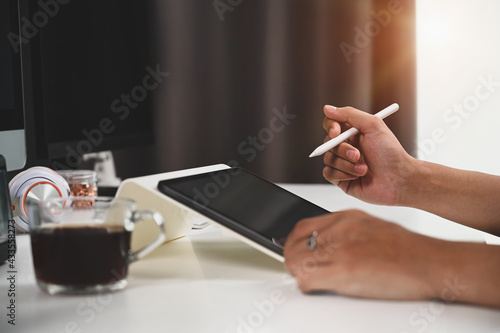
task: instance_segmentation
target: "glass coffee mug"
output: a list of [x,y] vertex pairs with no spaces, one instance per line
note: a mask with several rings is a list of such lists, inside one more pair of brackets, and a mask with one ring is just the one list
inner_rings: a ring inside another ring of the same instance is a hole
[[[47,200],[29,205],[30,215],[30,232],[33,260],[37,284],[49,294],[82,293],[95,293],[122,290],[127,284],[128,265],[146,255],[165,241],[165,230],[163,218],[159,213],[145,210],[138,211],[134,201],[120,198],[94,197],[73,197],[68,199],[56,198]],[[160,230],[158,237],[138,251],[132,252],[130,248],[131,233],[136,222],[151,218],[158,226]]]

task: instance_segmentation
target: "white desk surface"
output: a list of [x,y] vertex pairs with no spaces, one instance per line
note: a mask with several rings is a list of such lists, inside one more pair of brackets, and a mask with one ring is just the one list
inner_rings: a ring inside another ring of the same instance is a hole
[[[490,332],[500,333],[500,310],[459,304],[445,304],[435,301],[408,302],[365,300],[332,295],[304,295],[297,289],[294,281],[283,268],[282,264],[242,243],[222,234],[218,228],[212,226],[200,231],[194,231],[187,237],[165,244],[142,260],[131,265],[128,286],[124,291],[96,296],[48,296],[35,285],[28,235],[19,235],[17,239],[15,302],[16,308],[16,326],[7,323],[8,290],[7,265],[0,266],[0,332],[48,332],[55,333],[94,332],[215,332],[219,333],[288,332],[395,332],[399,333],[428,332]],[[326,185],[283,185],[288,189],[330,210],[360,208],[386,219],[397,222],[415,231],[451,240],[484,241],[483,234],[414,209],[374,206],[365,204],[347,196],[337,188]]]

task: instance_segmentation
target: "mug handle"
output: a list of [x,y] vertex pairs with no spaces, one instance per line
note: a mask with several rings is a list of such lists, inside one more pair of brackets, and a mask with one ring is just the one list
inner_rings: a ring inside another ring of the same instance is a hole
[[163,217],[157,212],[152,211],[148,210],[135,211],[132,217],[132,221],[135,225],[139,221],[149,218],[155,221],[159,228],[159,235],[151,242],[140,249],[131,253],[130,257],[130,263],[134,262],[142,258],[148,254],[162,244],[166,240],[166,235],[164,221]]

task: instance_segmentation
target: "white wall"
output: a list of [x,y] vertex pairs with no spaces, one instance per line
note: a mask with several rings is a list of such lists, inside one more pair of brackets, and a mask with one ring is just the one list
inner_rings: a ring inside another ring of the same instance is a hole
[[[459,168],[474,170],[500,175],[500,0],[416,0],[417,12],[417,64],[418,136],[419,158]],[[490,80],[495,84],[484,84]]]

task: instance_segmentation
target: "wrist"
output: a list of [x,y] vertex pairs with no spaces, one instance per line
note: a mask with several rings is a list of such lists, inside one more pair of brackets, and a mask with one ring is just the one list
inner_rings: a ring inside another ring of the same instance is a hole
[[[464,264],[468,263],[468,252],[464,250],[466,243],[445,241],[443,240],[434,239],[430,250],[427,254],[427,266],[425,270],[425,279],[432,291],[430,298],[437,299],[447,302],[452,302],[457,300],[460,295],[462,289],[461,284],[463,277],[461,273],[464,268]],[[449,290],[454,285],[457,287]]]
[[496,307],[500,307],[500,291],[497,287],[500,270],[496,264],[498,261],[494,259],[500,258],[500,247],[478,243],[462,242],[453,242],[441,241],[441,243],[432,256],[429,261],[427,280],[433,291],[432,298],[439,299],[445,303],[468,303]]
[[398,166],[398,170],[401,177],[400,180],[397,206],[413,207],[416,208],[419,206],[418,202],[426,197],[425,191],[426,185],[423,184],[427,182],[431,173],[428,163],[419,160],[410,156],[409,156],[403,165],[402,163]]

